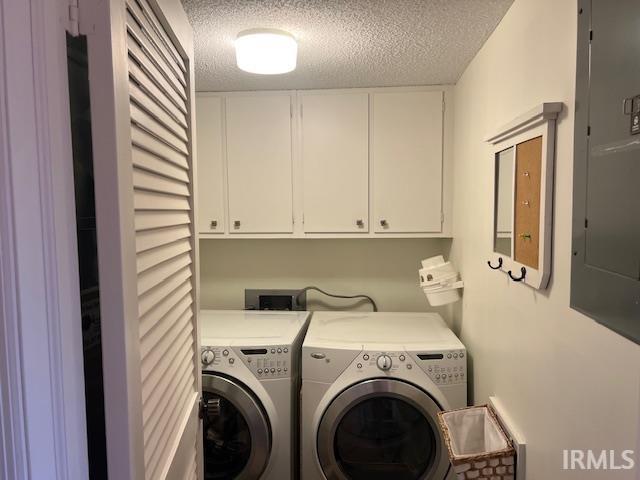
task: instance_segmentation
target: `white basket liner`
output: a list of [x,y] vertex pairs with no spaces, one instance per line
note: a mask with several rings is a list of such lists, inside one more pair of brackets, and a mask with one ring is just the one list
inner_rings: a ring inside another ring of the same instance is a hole
[[509,442],[493,417],[489,413],[486,407],[479,407],[447,412],[442,415],[444,421],[447,426],[451,442],[451,448],[455,459],[462,459],[504,450],[509,447]]

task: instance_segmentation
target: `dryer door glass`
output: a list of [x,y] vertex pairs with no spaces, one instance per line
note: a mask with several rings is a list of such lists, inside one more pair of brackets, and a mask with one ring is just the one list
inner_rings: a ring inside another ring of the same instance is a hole
[[232,479],[241,480],[258,478],[268,463],[271,447],[271,432],[266,413],[257,398],[242,384],[229,378],[203,373],[203,399],[204,407],[203,430],[203,440],[205,480],[222,480]]
[[436,421],[436,415],[440,408],[429,395],[414,386],[398,380],[374,379],[356,385],[344,391],[334,400],[325,413],[320,425],[318,437],[318,453],[325,474],[329,479],[376,480],[388,479],[401,480],[415,480],[420,479],[443,480],[448,470],[448,459]]

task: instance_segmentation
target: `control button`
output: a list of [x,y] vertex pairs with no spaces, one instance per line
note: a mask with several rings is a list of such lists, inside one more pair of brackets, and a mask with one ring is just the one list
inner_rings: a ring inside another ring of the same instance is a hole
[[450,352],[448,355],[447,353],[447,358],[450,359],[452,358],[452,354]]
[[280,372],[281,372],[281,368],[278,368],[277,371]]
[[412,368],[412,364],[407,364],[406,367],[407,369],[411,370]]
[[277,351],[278,353],[282,353],[282,349],[280,348],[278,348]]
[[436,374],[436,379],[440,379],[440,374]]
[[284,353],[288,353],[288,348],[285,347],[283,350]]
[[258,369],[257,372],[258,374],[262,374],[263,373],[262,369]]
[[227,356],[229,355],[229,351],[225,349],[222,353],[223,353],[223,356]]
[[363,356],[363,360],[367,361],[370,358],[368,354],[364,354]]
[[251,358],[247,358],[247,363],[252,363],[252,359]]
[[453,356],[456,360],[458,357],[458,353],[454,353]]
[[454,376],[457,378],[458,378],[459,374],[456,373]]
[[273,368],[270,369],[271,373],[275,373],[276,369],[275,371],[275,368],[271,367]]
[[429,368],[428,366],[428,371],[431,372],[432,372],[433,368],[430,366]]
[[286,367],[283,369],[285,373],[286,371],[287,373],[288,369]]
[[234,358],[229,358],[229,364],[234,364],[235,360]]
[[405,357],[406,358],[404,355],[400,355],[399,358],[400,361],[405,361]]
[[210,365],[215,359],[215,354],[213,350],[209,349],[206,349],[202,351],[201,356],[201,360],[204,365]]
[[462,378],[464,378],[465,374],[463,373],[461,373],[460,376]]
[[357,366],[358,369],[361,369],[363,365],[360,363],[358,363]]
[[275,348],[272,348],[271,351],[272,354],[275,354],[276,352]]
[[464,358],[465,355],[464,352],[461,352],[459,355],[460,358]]
[[391,369],[392,363],[392,359],[387,355],[379,355],[377,359],[377,365],[379,369],[383,371],[387,371]]
[[449,374],[448,377],[451,378],[452,378],[452,374]]

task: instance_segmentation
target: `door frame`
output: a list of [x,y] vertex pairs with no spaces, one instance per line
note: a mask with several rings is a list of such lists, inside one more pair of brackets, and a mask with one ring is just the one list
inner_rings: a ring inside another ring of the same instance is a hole
[[17,479],[88,479],[88,471],[85,407],[83,351],[81,328],[74,188],[67,72],[66,29],[68,22],[69,3],[64,0],[50,1],[38,0],[22,1],[0,0],[0,37],[4,47],[0,54],[0,146],[0,305],[0,476]]

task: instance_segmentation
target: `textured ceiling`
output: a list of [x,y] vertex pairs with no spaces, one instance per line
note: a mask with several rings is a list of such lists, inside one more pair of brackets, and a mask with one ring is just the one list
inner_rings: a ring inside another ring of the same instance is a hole
[[[196,89],[200,91],[215,91],[393,86],[455,83],[473,57],[505,14],[514,0],[281,0],[182,0],[195,33]],[[298,69],[288,74],[269,76],[250,74],[238,69],[235,62],[234,37],[242,30],[262,27],[283,29],[293,34],[299,40]]]

